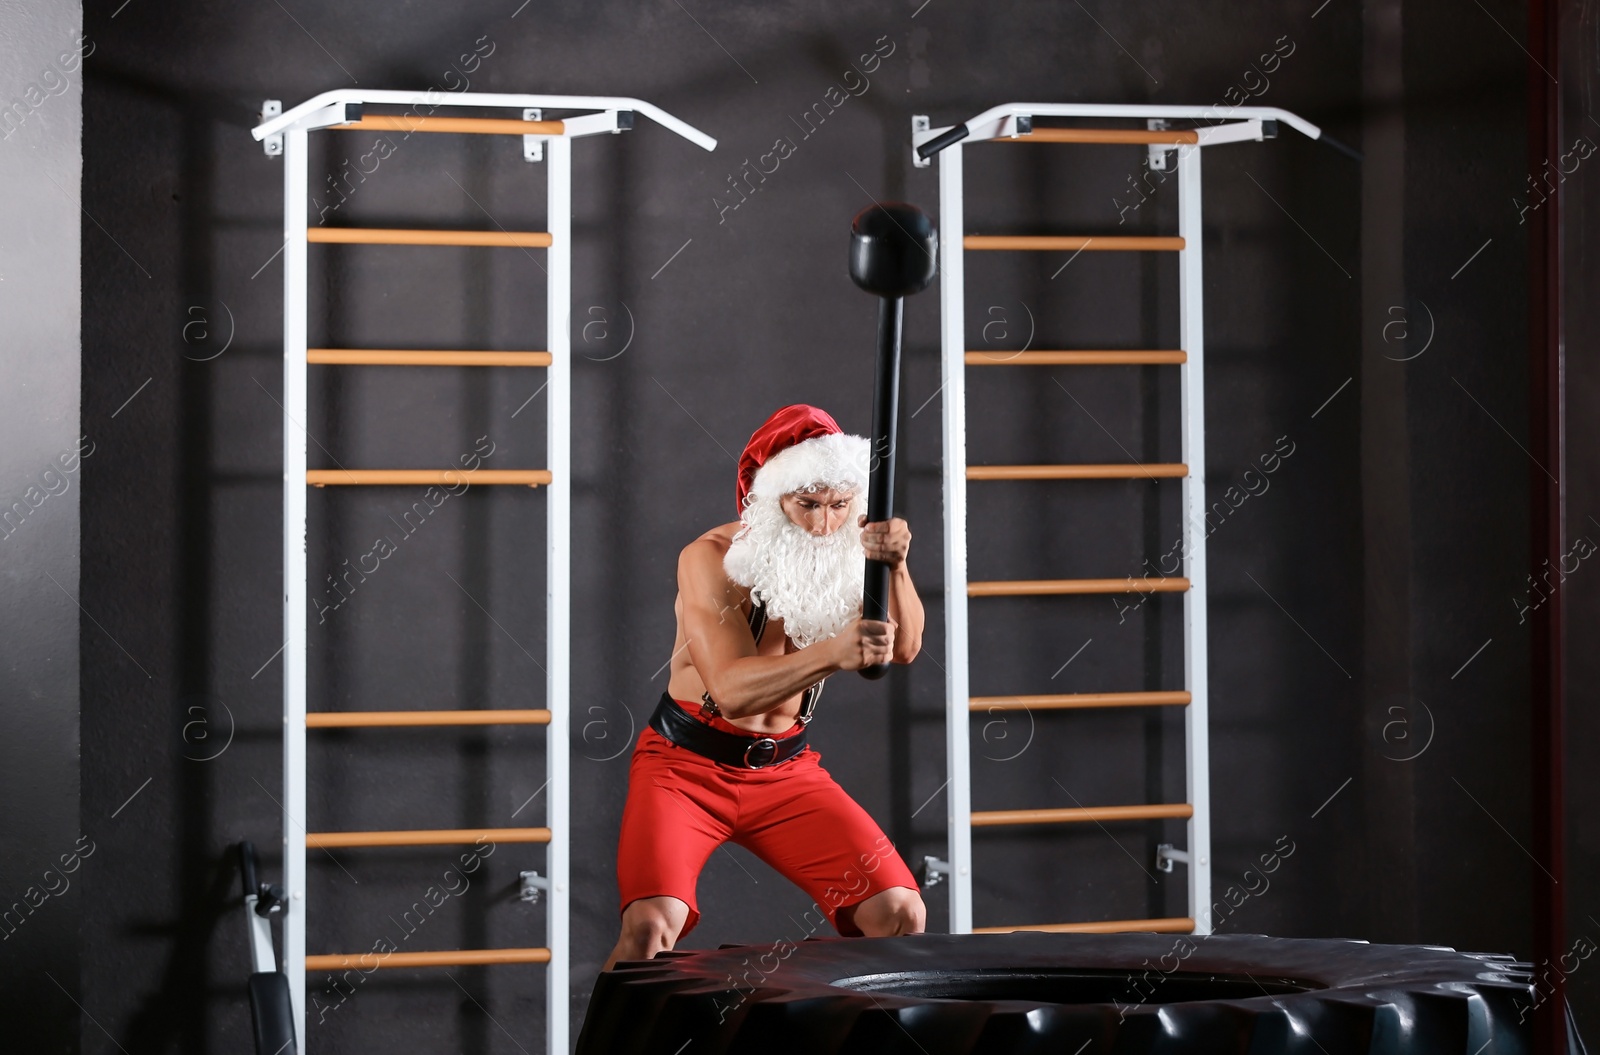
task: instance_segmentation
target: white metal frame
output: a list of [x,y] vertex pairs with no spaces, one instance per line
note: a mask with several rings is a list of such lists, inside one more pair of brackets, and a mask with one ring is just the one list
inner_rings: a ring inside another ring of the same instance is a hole
[[[1188,852],[1172,855],[1187,862],[1189,913],[1198,934],[1210,933],[1211,877],[1211,819],[1209,785],[1207,613],[1201,159],[1203,146],[1266,138],[1265,122],[1278,121],[1316,140],[1322,130],[1294,114],[1277,108],[1085,104],[1010,103],[995,107],[965,122],[967,135],[938,152],[940,188],[944,501],[945,517],[946,699],[950,928],[953,933],[972,932],[972,867],[967,546],[963,144],[1024,134],[1019,117],[1138,118],[1156,129],[1170,119],[1219,120],[1230,122],[1197,129],[1198,145],[1148,147],[1153,168],[1163,168],[1167,151],[1177,152],[1179,205],[1180,340],[1187,359],[1180,365],[1182,456],[1189,469],[1182,481],[1184,551],[1182,575],[1191,581],[1184,595],[1185,682],[1192,699],[1185,716],[1186,794],[1194,813],[1188,823]],[[921,116],[913,118],[913,160],[920,167],[930,163],[914,151],[955,126],[933,127]]]
[[308,132],[346,122],[351,105],[457,106],[516,109],[592,110],[597,112],[564,119],[564,133],[548,135],[547,228],[553,241],[547,251],[548,440],[547,531],[547,707],[552,716],[546,732],[548,785],[546,825],[552,832],[547,848],[547,1051],[564,1055],[569,1049],[570,749],[571,364],[570,355],[572,179],[571,139],[624,129],[623,113],[640,113],[709,151],[717,140],[646,102],[624,97],[418,92],[345,89],[323,93],[281,114],[270,104],[251,134],[284,163],[283,506],[284,628],[284,881],[289,899],[284,918],[284,971],[289,979],[298,1049],[305,1054],[306,971],[307,699],[307,328]]
[[972,927],[970,736],[968,658],[965,382],[963,155],[959,143],[940,152],[941,359],[945,532],[945,570],[948,812],[950,883],[950,932],[969,933]]
[[547,253],[547,347],[553,358],[547,370],[547,458],[552,476],[546,495],[547,509],[547,705],[552,717],[547,729],[547,822],[553,836],[547,846],[548,891],[547,942],[552,956],[546,967],[547,1052],[563,1055],[569,1050],[570,821],[570,591],[571,419],[570,304],[571,270],[571,141],[563,136],[549,139],[545,164],[549,165],[547,229],[553,238]]
[[307,794],[306,767],[307,727],[307,464],[307,291],[308,133],[302,128],[285,133],[282,148],[284,164],[284,292],[283,433],[284,455],[283,498],[284,628],[283,668],[284,716],[284,884],[288,897],[283,916],[283,970],[289,981],[298,1050],[305,1053],[305,958]]
[[1188,354],[1179,368],[1182,445],[1182,457],[1189,470],[1180,483],[1184,546],[1183,573],[1191,585],[1183,596],[1185,686],[1192,696],[1185,714],[1186,794],[1193,811],[1188,823],[1189,916],[1195,921],[1195,933],[1211,933],[1211,825],[1209,783],[1209,683],[1207,614],[1204,383],[1204,337],[1202,244],[1201,148],[1178,151],[1179,205],[1179,235],[1186,240],[1179,253],[1180,291],[1180,347]]

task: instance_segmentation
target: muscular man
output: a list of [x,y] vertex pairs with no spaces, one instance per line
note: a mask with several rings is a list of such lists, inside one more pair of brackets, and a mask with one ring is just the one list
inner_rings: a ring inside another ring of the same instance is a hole
[[[737,496],[740,520],[711,529],[684,548],[678,562],[677,628],[668,687],[632,755],[618,857],[622,934],[605,967],[621,959],[646,959],[672,947],[697,924],[696,880],[710,853],[727,840],[743,845],[806,891],[841,935],[884,936],[922,932],[925,914],[915,880],[878,825],[820,766],[820,754],[805,744],[806,730],[826,676],[885,662],[910,663],[919,651],[924,614],[905,562],[911,535],[904,520],[864,523],[869,441],[843,433],[829,414],[809,405],[780,408],[751,438],[740,461]],[[860,619],[865,556],[890,565],[890,622]]]

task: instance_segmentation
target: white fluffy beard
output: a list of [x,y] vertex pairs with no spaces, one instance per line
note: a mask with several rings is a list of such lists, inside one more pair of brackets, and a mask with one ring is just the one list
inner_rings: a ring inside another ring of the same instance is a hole
[[733,581],[751,589],[753,600],[765,602],[769,617],[782,620],[786,635],[801,649],[835,635],[861,613],[864,578],[864,555],[858,518],[864,510],[859,494],[851,503],[843,525],[829,536],[813,536],[790,520],[776,500],[758,497],[743,511],[741,528],[735,535],[724,558],[724,569]]

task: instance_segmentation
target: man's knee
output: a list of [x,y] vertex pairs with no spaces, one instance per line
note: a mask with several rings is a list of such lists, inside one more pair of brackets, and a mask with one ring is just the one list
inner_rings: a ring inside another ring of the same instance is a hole
[[905,888],[891,888],[888,892],[891,897],[891,915],[896,925],[895,933],[900,934],[920,933],[925,929],[926,911],[924,903],[918,892]]
[[891,936],[920,933],[925,929],[926,910],[919,893],[908,888],[896,887],[882,891],[861,905],[854,918],[857,925],[866,936]]
[[663,950],[672,948],[687,918],[687,906],[662,904],[662,899],[643,899],[630,903],[624,911],[622,921],[622,943],[638,954],[648,958]]

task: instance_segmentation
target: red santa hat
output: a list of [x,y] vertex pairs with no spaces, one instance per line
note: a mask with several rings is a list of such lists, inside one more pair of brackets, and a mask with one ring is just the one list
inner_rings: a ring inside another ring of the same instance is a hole
[[736,493],[739,512],[756,499],[776,501],[780,496],[800,490],[830,488],[861,493],[868,484],[870,444],[866,438],[845,433],[828,413],[811,405],[797,404],[778,409],[751,436],[740,459]]

